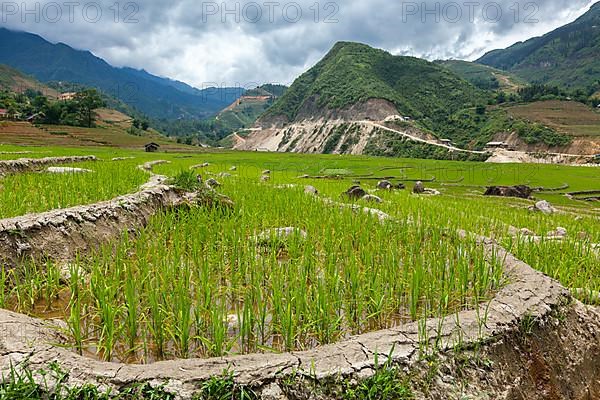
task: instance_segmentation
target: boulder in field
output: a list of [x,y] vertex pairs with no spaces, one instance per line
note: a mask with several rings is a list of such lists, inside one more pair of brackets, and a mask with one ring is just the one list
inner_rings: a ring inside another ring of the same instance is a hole
[[533,191],[529,186],[523,185],[518,185],[516,186],[494,186],[488,187],[484,195],[485,196],[513,197],[518,198],[529,199]]
[[560,238],[564,238],[566,237],[568,232],[567,229],[566,229],[562,227],[557,227],[556,229],[547,233],[548,238],[549,237]]
[[413,189],[413,193],[417,194],[421,194],[425,193],[425,188],[423,182],[419,181],[417,182],[416,182]]
[[304,193],[307,194],[314,195],[314,196],[318,195],[319,192],[318,191],[314,186],[308,185],[306,187],[305,185]]
[[260,179],[262,182],[266,182],[270,180],[270,176],[268,175],[262,175]]
[[393,187],[392,183],[387,180],[383,180],[377,183],[377,189],[384,190],[391,190]]
[[368,194],[364,196],[363,195],[362,200],[369,202],[376,203],[382,203],[383,201],[380,197],[373,195]]
[[364,189],[357,185],[353,186],[343,194],[352,200],[357,200],[362,198],[367,194]]
[[545,201],[540,201],[535,204],[534,206],[530,207],[530,210],[536,212],[541,212],[544,214],[552,214],[556,212],[556,210],[549,202],[544,200]]

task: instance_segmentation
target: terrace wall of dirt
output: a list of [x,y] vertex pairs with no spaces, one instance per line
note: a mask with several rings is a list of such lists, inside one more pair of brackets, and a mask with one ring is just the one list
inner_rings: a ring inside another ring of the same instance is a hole
[[[150,217],[160,210],[179,205],[184,201],[182,195],[169,186],[164,184],[166,178],[152,173],[152,166],[164,161],[154,161],[139,167],[144,170],[150,172],[150,181],[141,187],[139,192],[118,197],[109,201],[93,204],[0,220],[0,263],[9,268],[15,267],[25,260],[41,262],[51,260],[59,262],[74,259],[77,254],[83,254],[119,236],[126,230],[132,233],[146,225]],[[30,168],[48,163],[68,162],[76,160],[92,160],[96,157],[66,157],[58,159],[44,159],[34,163],[6,163],[16,168]]]
[[91,161],[95,161],[98,159],[94,156],[70,156],[66,157],[49,157],[37,159],[25,158],[14,160],[8,160],[0,161],[0,175],[13,174],[39,170],[49,165],[74,163]]

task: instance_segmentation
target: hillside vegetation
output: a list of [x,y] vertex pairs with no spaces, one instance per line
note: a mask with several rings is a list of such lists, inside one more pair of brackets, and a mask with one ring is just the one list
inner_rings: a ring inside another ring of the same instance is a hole
[[526,85],[525,81],[510,73],[484,65],[467,61],[456,60],[435,61],[441,66],[442,65],[480,89],[489,90],[501,90],[510,93],[514,93],[520,88]]
[[339,109],[372,99],[383,99],[392,102],[401,114],[417,119],[426,127],[435,130],[444,125],[449,115],[461,109],[487,102],[488,95],[445,68],[418,58],[394,56],[387,52],[356,43],[340,42],[316,65],[298,78],[286,93],[262,118],[284,116],[290,121],[295,120],[300,110],[316,97],[318,108]]
[[551,84],[580,89],[591,90],[590,95],[600,87],[600,64],[597,59],[600,52],[600,3],[596,3],[588,12],[575,21],[540,37],[517,43],[507,49],[490,51],[476,62],[515,73],[530,82]]

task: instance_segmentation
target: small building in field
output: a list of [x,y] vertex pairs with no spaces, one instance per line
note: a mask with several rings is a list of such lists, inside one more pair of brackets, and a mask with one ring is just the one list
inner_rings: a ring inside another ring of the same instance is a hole
[[158,151],[158,150],[160,147],[160,145],[156,143],[152,142],[145,145],[145,150],[146,152],[150,152],[152,153]]
[[0,119],[8,119],[9,117],[9,113],[7,109],[0,109]]

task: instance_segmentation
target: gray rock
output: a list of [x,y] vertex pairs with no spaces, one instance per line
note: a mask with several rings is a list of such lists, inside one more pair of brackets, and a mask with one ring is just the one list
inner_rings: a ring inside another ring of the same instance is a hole
[[540,201],[530,208],[531,211],[541,212],[544,214],[552,214],[556,212],[556,209],[548,202],[544,200],[545,201]]
[[562,238],[566,237],[568,233],[566,229],[562,227],[558,227],[553,231],[548,232],[547,236],[549,237]]
[[417,182],[416,182],[413,189],[413,193],[417,194],[421,194],[425,193],[425,188],[423,182],[419,181]]
[[266,182],[270,180],[270,176],[268,175],[262,175],[260,179],[262,182]]
[[194,169],[205,168],[209,166],[211,164],[207,163],[202,163],[204,164],[199,164],[191,166],[190,169]]
[[55,174],[68,174],[85,173],[89,173],[93,172],[92,170],[80,168],[57,167],[49,167],[48,169],[47,167],[47,172]]
[[283,244],[290,239],[294,237],[298,237],[303,239],[307,239],[307,233],[299,228],[293,227],[286,227],[282,228],[277,228],[266,230],[253,237],[254,242],[260,245]]
[[307,194],[314,195],[318,195],[319,192],[318,191],[314,186],[308,185],[306,187],[305,185],[304,193]]
[[383,181],[378,182],[377,187],[378,189],[385,190],[391,190],[393,187],[392,183],[387,180],[383,180]]
[[261,399],[264,400],[287,400],[287,398],[281,388],[277,383],[271,383],[271,384],[267,386],[262,390],[261,395]]
[[526,228],[522,228],[519,232],[521,235],[526,236],[536,236],[536,234],[532,231]]
[[213,178],[211,178],[206,181],[206,185],[212,188],[220,187],[221,185],[218,181]]
[[357,200],[362,198],[367,194],[364,189],[357,185],[354,185],[343,194],[353,200]]
[[271,173],[271,171],[270,170],[266,170],[261,173],[264,175],[270,175]]
[[216,176],[223,178],[227,178],[232,177],[232,175],[228,173],[220,173]]
[[373,195],[368,194],[364,196],[363,195],[362,200],[369,202],[378,203],[382,203],[383,201],[380,197]]
[[235,166],[233,166],[228,170],[232,171],[236,171],[237,169],[237,167]]

